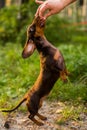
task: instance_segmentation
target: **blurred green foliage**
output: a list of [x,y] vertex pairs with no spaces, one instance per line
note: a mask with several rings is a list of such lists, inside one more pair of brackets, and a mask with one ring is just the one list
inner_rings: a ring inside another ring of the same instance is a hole
[[[60,42],[58,43],[63,42],[67,42],[72,40],[72,36],[74,31],[74,27],[71,27],[69,26],[70,24],[71,23],[64,18],[59,18],[58,15],[55,15],[53,16],[47,20],[45,34],[48,40],[52,42],[54,44]],[[65,26],[69,25],[68,26],[68,27]]]
[[8,41],[11,40],[13,40],[11,41],[15,40],[15,38],[17,34],[17,17],[16,19],[17,15],[17,8],[13,7],[9,7],[11,8],[4,8],[1,10],[0,11],[0,41],[1,39],[4,44]]
[[[35,6],[32,2],[28,4],[23,4],[20,6],[13,6],[15,5],[8,7],[6,7],[0,10],[0,39],[4,45],[6,42],[13,41],[11,42],[15,41],[14,42],[18,40],[18,42],[19,42],[23,41],[24,37],[25,37],[27,36],[23,34],[25,34],[27,25],[30,23],[34,16],[34,15],[36,8],[36,4]],[[19,38],[20,37],[22,38]]]

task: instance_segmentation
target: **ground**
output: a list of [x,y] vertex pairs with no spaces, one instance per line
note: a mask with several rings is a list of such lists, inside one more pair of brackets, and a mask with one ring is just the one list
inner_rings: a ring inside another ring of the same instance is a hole
[[[87,115],[86,113],[82,113],[79,115],[79,119],[77,120],[66,120],[65,123],[58,124],[57,121],[60,117],[61,113],[65,106],[65,104],[60,102],[53,102],[45,101],[42,108],[41,107],[40,113],[47,117],[47,121],[42,122],[45,124],[42,126],[38,126],[31,121],[27,118],[27,113],[22,113],[24,112],[17,111],[10,116],[9,117],[8,119],[10,128],[8,129],[11,130],[87,130]],[[2,113],[0,113],[0,130],[6,130],[6,127],[5,129],[4,124],[6,119],[6,115],[2,115]]]

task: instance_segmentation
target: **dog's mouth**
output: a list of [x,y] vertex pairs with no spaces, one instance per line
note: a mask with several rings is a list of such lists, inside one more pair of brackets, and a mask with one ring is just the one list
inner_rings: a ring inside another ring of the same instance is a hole
[[26,58],[32,55],[36,47],[34,43],[33,44],[33,40],[29,39],[31,40],[28,40],[28,41],[25,45],[24,49],[22,53],[22,57],[25,58]]

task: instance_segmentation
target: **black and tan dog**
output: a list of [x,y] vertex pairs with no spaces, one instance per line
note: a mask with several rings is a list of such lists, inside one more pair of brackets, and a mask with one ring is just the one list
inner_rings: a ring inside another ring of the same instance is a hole
[[44,34],[45,21],[42,21],[39,17],[35,17],[33,22],[30,26],[27,31],[27,41],[24,48],[22,55],[23,58],[26,58],[33,54],[33,53],[36,48],[40,56],[40,73],[37,79],[32,88],[28,91],[20,102],[16,107],[11,110],[2,110],[2,112],[11,112],[15,110],[25,101],[29,112],[30,113],[28,117],[35,123],[38,125],[42,125],[43,123],[35,119],[35,115],[39,117],[42,120],[46,120],[47,118],[39,114],[38,111],[42,105],[43,99],[49,94],[58,78],[60,78],[64,81],[68,80],[67,79],[67,73],[64,61],[64,59],[60,51],[48,42]]

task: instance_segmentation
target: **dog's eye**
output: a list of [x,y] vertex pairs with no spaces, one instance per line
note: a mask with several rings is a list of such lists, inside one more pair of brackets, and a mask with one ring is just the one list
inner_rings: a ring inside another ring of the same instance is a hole
[[29,30],[30,33],[35,32],[35,25],[32,25]]
[[27,36],[34,33],[34,28],[29,28],[27,31]]

